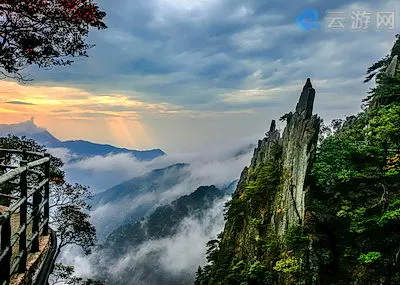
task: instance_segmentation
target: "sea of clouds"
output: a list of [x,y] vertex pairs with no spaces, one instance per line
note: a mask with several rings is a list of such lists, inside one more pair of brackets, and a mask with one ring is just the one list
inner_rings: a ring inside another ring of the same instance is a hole
[[[95,209],[92,213],[92,221],[101,237],[105,226],[109,223],[108,216],[115,214],[120,215],[144,204],[163,205],[195,191],[199,186],[208,185],[225,186],[239,178],[243,168],[250,163],[254,147],[251,143],[255,141],[253,137],[234,145],[211,148],[195,153],[175,154],[163,156],[151,161],[138,161],[133,156],[126,154],[109,155],[104,157],[98,156],[80,160],[64,149],[51,149],[52,154],[61,157],[65,163],[64,169],[68,179],[87,185],[96,193],[134,177],[142,176],[152,170],[166,167],[178,163],[188,163],[188,174],[178,185],[155,192],[141,194],[132,201],[120,201],[103,205]],[[74,247],[67,248],[63,253],[59,261],[65,264],[75,265],[77,276],[88,277],[94,277],[99,275],[98,270],[107,271],[107,275],[116,277],[126,272],[136,272],[131,276],[132,284],[137,284],[139,279],[142,285],[154,284],[154,280],[149,279],[148,284],[144,283],[141,269],[142,263],[148,260],[149,255],[156,255],[155,268],[172,276],[183,276],[183,278],[193,278],[198,266],[205,264],[206,243],[222,231],[224,225],[223,214],[223,205],[231,197],[227,196],[216,201],[211,209],[199,216],[186,218],[179,226],[179,232],[172,237],[148,241],[137,247],[131,248],[128,253],[116,260],[111,260],[106,256],[98,256],[105,253],[95,253],[88,257],[82,255],[78,249]]]

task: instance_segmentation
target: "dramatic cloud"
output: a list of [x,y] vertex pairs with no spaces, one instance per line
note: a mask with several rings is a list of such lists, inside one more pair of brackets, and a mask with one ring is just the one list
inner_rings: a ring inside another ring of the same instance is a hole
[[[111,5],[105,1],[100,2],[108,14],[107,21],[110,27],[107,31],[93,34],[92,38],[98,45],[91,53],[92,60],[86,60],[68,69],[56,70],[51,74],[41,72],[38,76],[49,77],[57,81],[78,83],[84,86],[89,84],[88,75],[81,77],[84,70],[101,85],[91,89],[133,90],[140,91],[139,95],[151,100],[158,101],[162,98],[167,102],[195,109],[202,108],[206,105],[208,109],[229,109],[229,101],[217,107],[219,102],[217,94],[233,92],[237,90],[265,90],[271,88],[284,88],[295,81],[302,80],[312,71],[312,77],[319,80],[349,77],[353,79],[361,76],[372,61],[387,53],[396,31],[384,29],[376,30],[376,13],[380,11],[395,11],[398,6],[397,0],[378,3],[371,1],[358,2],[340,1],[331,2],[313,1],[308,2],[282,1],[269,1],[265,3],[255,0],[245,2],[221,0],[196,2],[196,4],[179,1],[137,1],[133,4],[123,0],[119,0]],[[296,16],[306,9],[317,8],[321,17],[319,30],[303,31],[295,24]],[[352,11],[358,10],[371,12],[371,21],[368,29],[352,29]],[[329,11],[342,11],[346,18],[345,29],[339,30],[329,29]],[[365,49],[364,41],[382,43]],[[256,73],[264,80],[248,80]],[[350,65],[337,65],[339,61],[353,63]],[[279,90],[278,96],[284,96],[286,90]],[[105,56],[112,49],[114,57]],[[294,69],[293,61],[301,63]],[[331,67],[322,68],[324,62]],[[60,77],[68,72],[69,77]],[[332,54],[330,46],[335,46]],[[253,104],[253,108],[261,107]]]
[[[400,2],[395,0],[385,1],[296,1],[222,0],[182,1],[140,0],[133,2],[126,0],[107,1],[100,0],[100,5],[107,13],[108,30],[89,34],[96,47],[89,52],[90,58],[77,59],[74,65],[47,70],[29,69],[36,80],[32,85],[17,88],[4,80],[0,87],[6,94],[0,102],[16,101],[34,105],[0,103],[0,112],[8,115],[6,120],[14,121],[35,114],[40,123],[64,138],[83,138],[137,148],[161,147],[168,152],[193,151],[206,143],[212,144],[224,139],[233,140],[263,132],[261,121],[268,121],[291,109],[298,97],[306,78],[310,76],[317,91],[315,110],[327,121],[357,112],[371,84],[363,84],[362,80],[366,70],[370,65],[388,53],[398,29],[394,27],[377,27],[377,12],[393,12],[397,23],[399,18]],[[303,32],[295,23],[296,17],[305,10],[313,8],[320,13],[320,28]],[[122,119],[133,139],[122,140],[110,134],[108,120],[120,124],[116,119]],[[340,12],[343,17],[344,29],[329,28],[332,17],[331,12]],[[371,13],[365,18],[356,17],[357,11]],[[234,127],[235,131],[225,132],[226,128]],[[58,126],[63,126],[63,133]]]
[[63,163],[67,163],[67,165],[73,159],[75,159],[79,157],[71,152],[69,149],[63,148],[48,148],[47,151],[53,156],[58,158],[62,160]]

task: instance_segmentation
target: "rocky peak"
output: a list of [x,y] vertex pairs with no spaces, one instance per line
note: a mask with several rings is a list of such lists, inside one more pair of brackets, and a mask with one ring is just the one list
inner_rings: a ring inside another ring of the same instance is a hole
[[265,137],[263,140],[259,140],[258,143],[257,148],[255,149],[251,164],[251,168],[255,168],[257,164],[270,160],[271,150],[272,146],[280,139],[280,134],[278,130],[276,130],[276,121],[272,120],[269,130],[266,134],[265,132]]
[[[245,168],[242,173],[228,212],[227,220],[220,244],[221,253],[229,253],[250,263],[261,259],[267,267],[275,262],[272,257],[267,257],[260,252],[260,244],[271,237],[275,237],[283,242],[286,234],[290,228],[304,224],[308,203],[307,194],[308,190],[307,177],[314,153],[315,154],[320,124],[319,116],[312,115],[315,92],[308,77],[300,96],[295,112],[287,114],[286,126],[281,137],[276,127],[276,121],[272,120],[268,131],[263,139],[259,141],[254,153],[250,166]],[[282,275],[280,284],[288,284],[286,277]],[[225,261],[232,257],[226,255],[217,257]],[[219,267],[218,262],[214,266]]]
[[309,119],[312,115],[313,107],[315,96],[315,90],[312,86],[310,78],[307,78],[306,84],[304,86],[298,103],[296,107],[296,112],[300,114],[304,113],[305,111],[305,117]]
[[269,133],[274,132],[276,129],[276,121],[274,120],[272,120],[270,128]]
[[276,130],[276,121],[274,120],[272,120],[269,131],[265,134],[266,136],[266,140],[272,142],[279,140],[280,134],[278,130]]
[[[255,150],[250,166],[243,171],[237,190],[245,191],[243,185],[252,181],[260,166],[278,160],[281,170],[279,181],[280,181],[274,192],[269,193],[270,199],[266,208],[270,209],[269,218],[266,227],[268,231],[281,236],[284,235],[288,228],[294,225],[300,224],[304,221],[304,217],[307,206],[306,201],[307,191],[306,178],[312,157],[315,153],[320,124],[320,120],[318,116],[312,115],[315,96],[315,91],[311,84],[311,80],[308,78],[304,86],[297,104],[295,112],[291,114],[288,120],[282,136],[276,128],[276,121],[272,120],[268,131],[263,139],[258,141],[258,145]],[[282,150],[278,157],[275,157],[277,153],[273,151],[277,147]],[[248,232],[248,229],[243,229],[243,233]]]
[[302,92],[295,112],[288,121],[283,133],[281,141],[282,147],[282,173],[284,173],[281,178],[282,192],[275,201],[276,212],[274,214],[271,222],[276,233],[283,235],[289,227],[297,224],[301,224],[304,219],[306,204],[305,205],[307,190],[307,186],[305,182],[309,167],[311,162],[311,158],[315,153],[320,124],[320,120],[316,115],[312,115],[315,96],[315,90],[312,86],[310,79],[308,77]]
[[398,55],[394,55],[388,67],[385,72],[388,76],[394,77],[396,73],[396,69],[398,64]]

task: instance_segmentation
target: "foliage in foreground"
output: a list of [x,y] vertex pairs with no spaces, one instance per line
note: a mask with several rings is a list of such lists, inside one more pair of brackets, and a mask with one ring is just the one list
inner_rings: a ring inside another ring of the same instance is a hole
[[15,0],[1,0],[0,7],[0,75],[24,81],[28,79],[20,73],[26,66],[35,65],[44,68],[68,65],[72,63],[71,57],[87,56],[86,51],[93,46],[86,43],[86,38],[90,28],[105,29],[107,25],[102,21],[106,14],[91,0],[31,0],[27,1]]

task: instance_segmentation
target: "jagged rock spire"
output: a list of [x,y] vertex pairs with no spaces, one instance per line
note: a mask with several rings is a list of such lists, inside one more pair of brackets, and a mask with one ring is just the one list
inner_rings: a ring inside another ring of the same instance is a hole
[[393,77],[394,77],[396,73],[396,69],[398,61],[398,57],[396,54],[392,59],[386,71],[385,70],[386,75]]
[[274,144],[280,139],[280,134],[278,130],[276,128],[276,121],[272,119],[269,131],[265,133],[265,137],[261,140],[258,141],[258,144],[254,151],[254,152],[250,167],[255,168],[257,164],[267,161],[271,159],[271,149]]
[[307,191],[306,178],[310,164],[311,158],[315,152],[318,136],[320,124],[320,119],[316,116],[312,115],[315,96],[315,90],[312,85],[309,77],[305,84],[295,111],[290,117],[284,130],[281,141],[282,147],[282,164],[281,191],[281,195],[277,195],[274,203],[274,207],[278,212],[274,213],[271,222],[272,227],[278,235],[283,236],[290,226],[303,223],[306,209],[306,195]]
[[312,85],[310,79],[311,78],[307,78],[306,83],[304,87],[305,88],[310,88],[311,87],[312,89]]
[[296,112],[300,114],[304,113],[305,111],[305,117],[309,119],[312,115],[313,107],[315,96],[315,90],[312,86],[310,79],[311,78],[307,78],[307,80],[302,92],[298,103],[296,107]]
[[[249,242],[263,236],[271,234],[277,238],[285,239],[285,235],[291,227],[305,224],[306,219],[306,211],[310,208],[309,193],[310,186],[308,177],[311,163],[316,151],[320,122],[318,115],[312,115],[313,104],[315,95],[310,79],[307,79],[296,108],[296,112],[286,114],[286,126],[281,137],[276,127],[276,120],[271,121],[269,130],[264,138],[258,142],[249,168],[244,169],[233,198],[245,202],[239,213],[228,214],[227,220],[220,244],[222,250],[218,253],[218,257],[233,251],[234,256],[246,261],[257,260],[263,260],[266,256],[259,251],[259,243]],[[258,181],[266,181],[258,190],[262,191],[259,199],[253,199],[254,192],[250,192],[253,188],[248,186],[258,185]],[[279,274],[279,284],[289,284],[288,276]],[[261,230],[258,224],[247,222],[255,217],[259,217],[263,226]],[[265,259],[265,264],[275,264],[275,257],[269,257]],[[273,175],[278,179],[270,180],[264,180],[265,175]],[[300,260],[311,263],[307,255],[303,255]],[[284,253],[284,249],[279,253]]]
[[274,120],[272,120],[269,132],[274,132],[276,129],[276,121]]
[[276,121],[272,119],[269,131],[265,134],[267,139],[270,141],[276,141],[280,136],[279,131],[276,130]]

